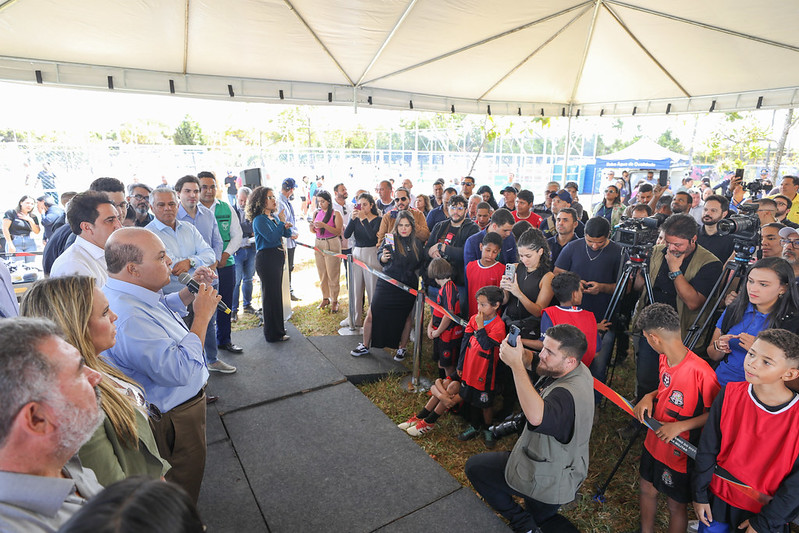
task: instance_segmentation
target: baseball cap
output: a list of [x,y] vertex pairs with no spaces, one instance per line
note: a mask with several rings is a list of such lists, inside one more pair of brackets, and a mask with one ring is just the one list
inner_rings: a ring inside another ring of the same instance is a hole
[[794,228],[788,227],[783,227],[779,232],[779,236],[783,238],[787,238],[795,235],[799,235],[799,230]]
[[573,201],[570,193],[564,189],[562,189],[554,193],[550,193],[549,198],[553,199],[556,197],[560,198],[560,200],[571,204]]
[[507,192],[511,192],[515,194],[518,194],[518,192],[516,188],[510,185],[508,185],[500,191],[500,194],[503,194]]
[[282,183],[282,188],[285,190],[290,190],[296,188],[296,183],[294,179],[292,178],[286,178]]

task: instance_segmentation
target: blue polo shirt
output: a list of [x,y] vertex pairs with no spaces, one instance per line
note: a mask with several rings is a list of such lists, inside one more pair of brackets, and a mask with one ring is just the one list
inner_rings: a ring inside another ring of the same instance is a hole
[[[739,339],[730,339],[729,344],[731,351],[718,365],[716,372],[719,383],[722,387],[731,382],[746,381],[743,365],[746,354],[746,350],[741,347]],[[749,303],[740,322],[731,326],[730,330],[721,334],[734,334],[747,333],[756,336],[765,328],[768,319],[767,315],[757,311],[754,305]],[[720,329],[725,316],[728,311],[726,309],[716,324],[716,328]]]

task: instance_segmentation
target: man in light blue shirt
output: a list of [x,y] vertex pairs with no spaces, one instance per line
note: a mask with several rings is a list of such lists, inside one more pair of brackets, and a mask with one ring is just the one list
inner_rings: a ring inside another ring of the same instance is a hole
[[[178,196],[179,204],[177,212],[177,221],[190,224],[196,228],[204,240],[213,250],[215,258],[213,264],[206,265],[215,271],[224,249],[224,242],[220,234],[216,218],[213,212],[200,204],[200,181],[196,176],[188,175],[177,180],[175,187]],[[209,325],[209,331],[205,341],[205,348],[210,370],[225,373],[232,373],[236,371],[235,367],[219,360],[217,356],[218,350],[216,317],[213,317]],[[213,286],[219,287],[216,281]]]
[[292,301],[298,301],[299,299],[293,292],[291,285],[291,275],[294,265],[294,257],[297,245],[295,240],[298,236],[295,215],[293,207],[291,203],[291,198],[296,187],[296,181],[292,178],[286,178],[282,183],[280,194],[278,196],[278,213],[284,213],[285,221],[291,224],[292,238],[286,238],[286,245],[288,264],[290,291],[290,297]]
[[[185,286],[177,280],[182,273],[194,274],[196,268],[203,266],[211,268],[216,264],[216,257],[213,251],[193,225],[177,220],[178,204],[176,192],[168,187],[159,187],[153,190],[150,202],[155,218],[145,227],[157,235],[164,244],[168,255],[173,259],[169,284],[164,289],[164,293],[168,294],[182,290]],[[225,373],[235,373],[236,368],[218,359],[217,353],[215,317],[207,325],[208,331],[205,337],[205,352],[209,370]]]
[[[172,466],[166,478],[182,486],[197,501],[204,470],[206,450],[205,431],[206,400],[204,391],[209,375],[203,355],[203,344],[211,317],[215,314],[220,297],[206,281],[210,281],[214,274],[204,266],[196,269],[195,278],[202,283],[196,298],[185,286],[178,292],[165,295],[162,289],[169,284],[173,268],[164,244],[156,234],[144,228],[129,227],[117,230],[107,242],[105,250],[109,279],[103,290],[109,301],[109,306],[118,316],[116,324],[116,344],[102,354],[115,366],[143,387],[151,406],[154,436],[160,453]],[[193,302],[194,319],[190,329],[180,317],[187,314],[186,306]]]

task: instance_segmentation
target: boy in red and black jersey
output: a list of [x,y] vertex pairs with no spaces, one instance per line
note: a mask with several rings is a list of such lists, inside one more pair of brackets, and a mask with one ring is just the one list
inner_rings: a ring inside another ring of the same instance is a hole
[[496,385],[497,365],[502,364],[499,359],[499,347],[506,334],[506,326],[497,313],[504,298],[504,291],[498,287],[487,286],[478,290],[476,296],[478,312],[470,319],[465,330],[458,367],[458,372],[461,377],[460,397],[471,406],[471,426],[458,436],[461,441],[469,440],[476,437],[482,428],[486,447],[493,448],[496,443],[494,436],[488,429],[491,423],[493,412],[492,406]]
[[[714,401],[698,447],[694,478],[694,508],[700,521],[699,531],[729,531],[736,528],[759,533],[784,531],[787,523],[795,517],[799,504],[799,398],[786,384],[799,378],[799,336],[781,328],[761,331],[750,347],[744,360],[746,382],[729,382]],[[714,474],[716,465],[755,491],[746,492],[737,485]]]
[[667,304],[655,303],[644,308],[638,319],[638,325],[650,346],[660,354],[658,389],[644,396],[634,409],[636,416],[642,423],[647,415],[662,423],[661,429],[647,433],[640,465],[640,493],[641,533],[654,532],[658,492],[667,495],[670,519],[669,532],[685,532],[688,522],[687,505],[692,499],[690,480],[691,465],[686,455],[668,442],[679,436],[695,444],[708,416],[707,412],[720,389],[715,373],[707,363],[686,347],[682,342],[679,317],[675,309]]
[[[463,327],[439,310],[433,308],[431,319],[427,327],[427,336],[433,340],[433,360],[438,362],[440,378],[447,378],[458,380],[455,367],[460,353],[461,343],[463,336]],[[437,303],[455,316],[460,316],[459,291],[451,278],[452,274],[452,266],[442,258],[434,258],[428,268],[428,276],[440,286],[437,299]]]
[[477,312],[476,292],[484,286],[498,286],[505,272],[505,266],[497,260],[502,247],[502,237],[496,232],[487,232],[484,237],[480,246],[481,258],[467,263],[466,272],[468,295],[468,306],[469,316],[474,316]]

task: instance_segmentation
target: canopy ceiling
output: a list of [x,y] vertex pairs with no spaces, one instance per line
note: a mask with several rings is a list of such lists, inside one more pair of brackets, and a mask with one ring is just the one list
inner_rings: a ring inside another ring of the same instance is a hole
[[799,8],[783,0],[669,0],[586,0],[257,0],[0,0],[0,80],[108,90],[178,94],[186,96],[310,104],[343,104],[387,108],[486,113],[534,115],[624,115],[719,111],[794,106],[799,85],[799,31]]

